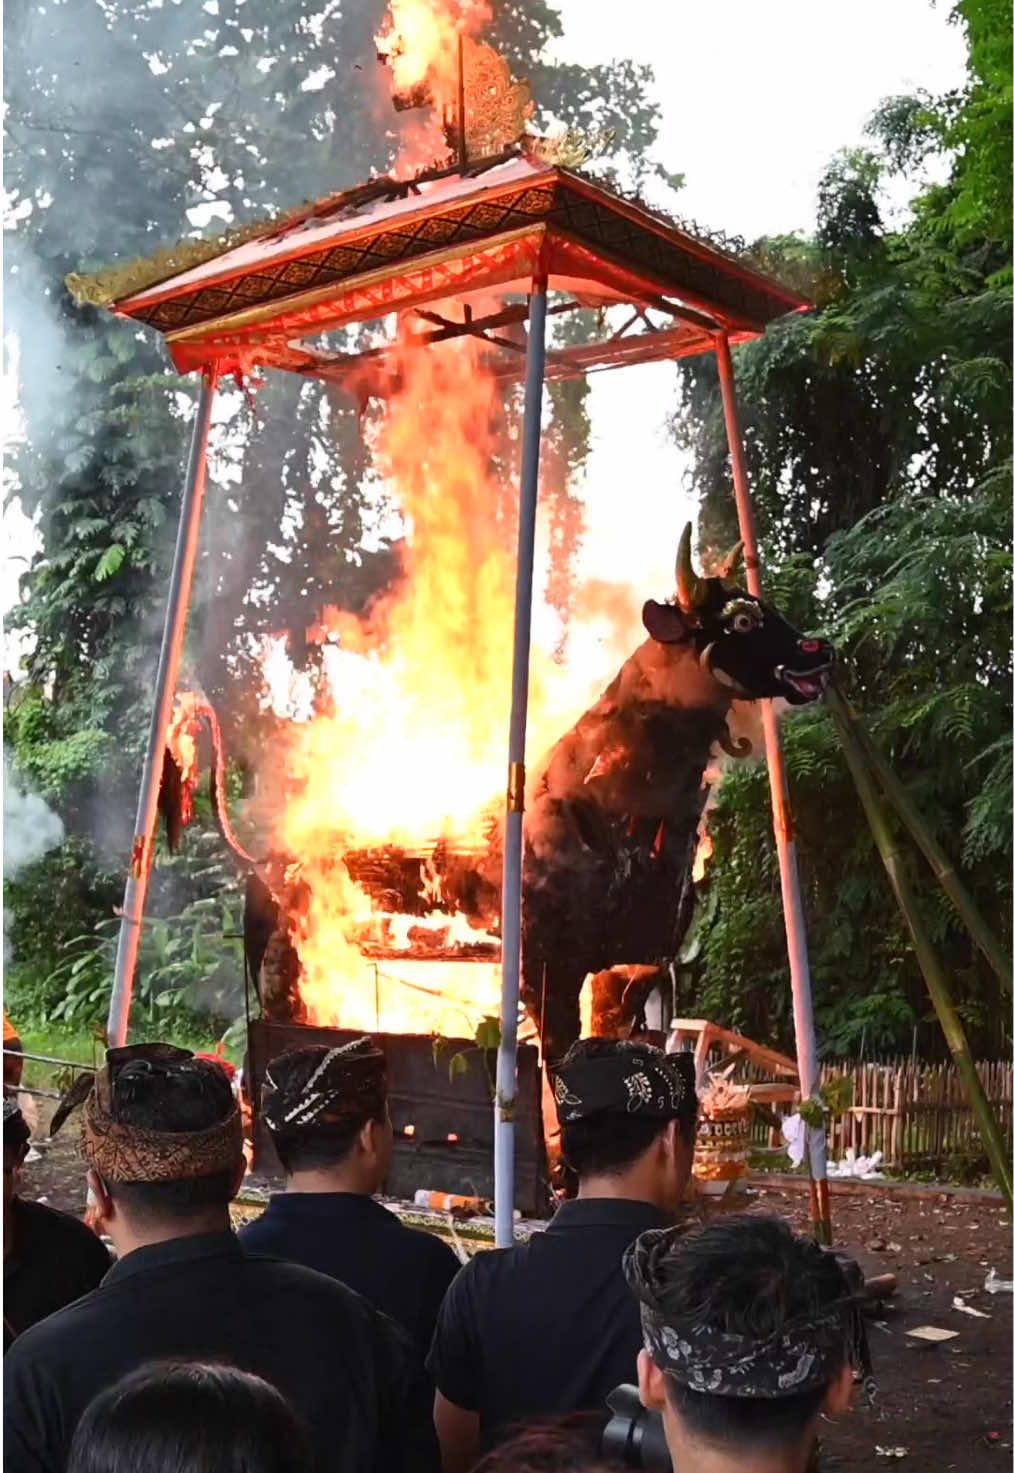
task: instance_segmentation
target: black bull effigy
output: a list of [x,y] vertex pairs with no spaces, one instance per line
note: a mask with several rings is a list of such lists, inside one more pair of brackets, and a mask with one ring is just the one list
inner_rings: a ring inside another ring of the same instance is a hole
[[[653,966],[675,958],[690,922],[693,904],[691,873],[698,827],[707,792],[702,779],[714,746],[741,757],[750,744],[732,742],[726,722],[732,702],[781,697],[794,706],[816,700],[826,687],[835,654],[825,641],[799,634],[771,605],[748,594],[730,581],[741,548],[734,549],[716,576],[702,576],[692,566],[689,524],[679,543],[674,601],[645,603],[642,619],[649,636],[628,659],[599,699],[555,745],[530,778],[525,824],[522,1000],[537,1026],[545,1057],[553,1062],[579,1034],[579,998],[586,976],[615,968],[626,993],[614,1011],[631,1015],[657,974]],[[257,861],[239,845],[229,823],[224,794],[224,760],[213,710],[195,699],[186,719],[208,721],[213,741],[212,801],[222,835],[247,877],[246,937],[248,965],[266,1014],[297,1022],[305,1017],[299,997],[298,914],[311,900],[304,884],[290,881],[292,856]],[[466,856],[439,849],[426,861],[440,873],[441,908],[462,913],[478,929],[498,929],[503,827],[492,817],[486,853]],[[419,860],[386,852],[341,855],[352,879],[373,895],[394,893],[400,910],[427,909]],[[167,750],[160,802],[173,841],[192,779]]]

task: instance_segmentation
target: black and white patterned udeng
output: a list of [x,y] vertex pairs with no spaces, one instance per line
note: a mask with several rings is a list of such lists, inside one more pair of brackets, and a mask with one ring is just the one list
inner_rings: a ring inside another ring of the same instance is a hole
[[578,1058],[560,1065],[554,1076],[554,1090],[560,1123],[565,1124],[602,1113],[623,1113],[664,1120],[674,1119],[688,1111],[687,1102],[695,1097],[695,1073],[693,1056],[689,1054],[666,1054],[655,1048],[632,1047],[614,1053]]
[[330,1048],[318,1045],[286,1052],[271,1062],[266,1072],[261,1101],[264,1121],[272,1133],[311,1127],[343,1126],[352,1119],[383,1118],[387,1096],[386,1058],[369,1037],[363,1036],[343,1045]]
[[[729,1333],[711,1325],[690,1322],[674,1324],[665,1319],[659,1300],[660,1267],[672,1251],[671,1230],[647,1231],[625,1251],[623,1269],[628,1282],[640,1300],[645,1347],[655,1364],[693,1391],[718,1396],[771,1399],[793,1396],[827,1385],[847,1361],[872,1393],[871,1366],[862,1315],[862,1278],[857,1266],[835,1259],[841,1272],[841,1296],[816,1313],[792,1319],[764,1338]],[[815,1255],[825,1251],[813,1243]]]

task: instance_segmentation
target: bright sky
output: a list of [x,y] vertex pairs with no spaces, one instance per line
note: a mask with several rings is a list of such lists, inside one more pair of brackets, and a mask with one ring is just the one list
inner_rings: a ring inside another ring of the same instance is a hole
[[[882,97],[923,87],[934,94],[958,86],[963,78],[964,54],[961,33],[946,21],[948,5],[919,0],[801,0],[712,0],[706,5],[679,0],[557,0],[566,34],[559,48],[561,60],[596,64],[619,52],[653,66],[663,115],[658,155],[668,169],[686,174],[687,185],[670,203],[680,215],[746,238],[812,227],[818,181],[830,157],[841,147],[861,143],[864,123]],[[656,363],[594,377],[591,404],[594,441],[586,488],[590,527],[581,569],[590,576],[637,581],[646,596],[668,596],[678,529],[691,510],[682,488],[684,465],[664,434],[664,419],[673,404],[673,367]],[[32,534],[16,510],[5,512],[4,612],[16,598],[16,583]],[[10,381],[4,381],[4,411],[11,405]]]
[[[654,67],[662,118],[657,154],[668,170],[686,175],[686,185],[667,206],[682,216],[747,239],[813,227],[818,183],[830,158],[842,148],[861,143],[863,126],[882,98],[921,87],[934,94],[956,87],[963,81],[965,54],[961,31],[946,22],[949,5],[928,0],[826,0],[693,0],[557,0],[566,32],[560,59],[587,64],[605,61],[616,51]],[[630,576],[617,563],[627,551],[646,596],[668,597],[679,529],[692,510],[682,490],[684,460],[664,434],[664,420],[672,405],[674,368],[662,362],[594,376],[591,406],[594,448],[587,481],[588,535],[583,567],[591,576]]]

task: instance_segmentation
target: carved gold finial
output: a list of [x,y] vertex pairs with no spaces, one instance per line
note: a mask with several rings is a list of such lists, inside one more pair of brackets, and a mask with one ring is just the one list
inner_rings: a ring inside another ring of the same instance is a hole
[[490,46],[465,36],[463,40],[465,146],[468,159],[479,159],[498,154],[520,141],[534,109],[529,82],[513,80],[507,61]]

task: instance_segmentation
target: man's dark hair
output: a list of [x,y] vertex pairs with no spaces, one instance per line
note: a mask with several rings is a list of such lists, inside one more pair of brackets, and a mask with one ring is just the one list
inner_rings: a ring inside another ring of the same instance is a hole
[[[384,1072],[379,1072],[367,1090],[359,1095],[352,1085],[342,1093],[340,1119],[318,1120],[303,1125],[282,1125],[271,1130],[271,1139],[284,1170],[289,1174],[303,1170],[328,1170],[342,1165],[349,1156],[358,1135],[371,1120],[382,1124],[387,1118],[387,1091]],[[269,1073],[284,1065],[284,1089],[295,1099],[320,1068],[323,1049],[308,1049],[290,1051],[269,1066]]]
[[[655,1117],[648,1118],[622,1113],[601,1113],[561,1125],[561,1152],[566,1164],[580,1177],[620,1174],[645,1153],[666,1129],[668,1122]],[[591,1038],[578,1041],[571,1046],[563,1061],[564,1065],[583,1059],[623,1056],[635,1060],[649,1060],[658,1055],[650,1046],[613,1038]],[[677,1119],[684,1138],[693,1139],[696,1120],[696,1097],[686,1099]]]
[[3,1124],[3,1143],[5,1153],[10,1152],[16,1164],[20,1164],[28,1151],[31,1132],[21,1110],[13,1106],[10,1101],[5,1101],[5,1110]]
[[[796,1236],[780,1218],[742,1214],[718,1220],[683,1236],[666,1264],[664,1280],[659,1290],[659,1307],[665,1323],[713,1328],[760,1340],[773,1334],[790,1321],[816,1317],[847,1292],[841,1269],[831,1253],[815,1254],[813,1243]],[[693,1391],[667,1372],[666,1387],[671,1404],[689,1430],[703,1442],[730,1448],[779,1449],[799,1442],[818,1411],[831,1381],[800,1394],[777,1398],[722,1396]],[[848,1348],[843,1328],[841,1365],[847,1361]]]
[[361,1130],[372,1118],[382,1122],[384,1117],[371,1112],[352,1115],[338,1124],[296,1127],[272,1133],[272,1142],[285,1172],[290,1175],[297,1171],[331,1169],[341,1165],[348,1157]]
[[[141,1061],[126,1064],[118,1073],[113,1091],[112,1108],[115,1120],[122,1125],[168,1133],[198,1132],[223,1122],[235,1107],[230,1081],[221,1067],[209,1061],[187,1059],[184,1064],[153,1071]],[[144,1182],[104,1181],[109,1195],[133,1217],[159,1221],[198,1215],[210,1207],[229,1204],[236,1185],[232,1169],[200,1177]]]
[[74,1434],[66,1473],[164,1473],[185,1469],[187,1473],[306,1473],[312,1464],[307,1437],[302,1425],[279,1391],[258,1377],[227,1366],[196,1364],[154,1364],[138,1369],[99,1394],[86,1409]]

